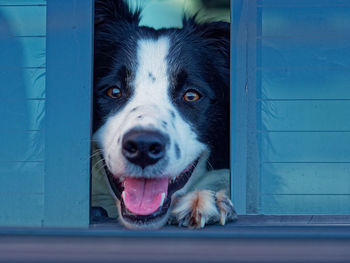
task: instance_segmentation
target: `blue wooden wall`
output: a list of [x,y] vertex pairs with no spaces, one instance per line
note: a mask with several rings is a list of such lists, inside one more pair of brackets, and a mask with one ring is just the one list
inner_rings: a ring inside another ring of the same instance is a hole
[[21,1],[15,0],[0,0],[0,96],[1,100],[0,111],[0,207],[0,225],[33,225],[38,226],[42,224],[43,216],[44,178],[44,159],[43,128],[45,117],[45,63],[46,19],[46,2],[42,0]]
[[[241,10],[235,10],[243,15],[246,23],[241,22],[241,27],[245,27],[247,31],[246,35],[239,35],[240,39],[236,43],[245,42],[244,52],[246,56],[243,62],[247,70],[243,73],[247,86],[235,86],[239,89],[246,89],[246,101],[239,102],[247,119],[244,131],[236,139],[245,141],[240,149],[245,149],[246,167],[241,174],[234,173],[237,183],[233,190],[245,187],[247,194],[244,198],[236,197],[243,213],[260,214],[350,214],[350,51],[350,2],[345,0],[259,0],[257,1],[236,1],[236,9],[239,2],[243,3]],[[240,62],[236,59],[233,64],[236,65]]]
[[79,0],[0,0],[0,97],[2,102],[0,108],[0,226],[89,226],[89,169],[91,106],[93,15],[93,1]]

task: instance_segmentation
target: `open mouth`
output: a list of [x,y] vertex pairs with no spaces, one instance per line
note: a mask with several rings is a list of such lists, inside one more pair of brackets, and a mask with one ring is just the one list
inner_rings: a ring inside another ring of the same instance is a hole
[[144,178],[126,177],[122,179],[115,177],[106,169],[108,178],[110,185],[116,196],[120,201],[121,205],[121,213],[123,218],[133,222],[140,223],[140,224],[155,220],[165,215],[170,207],[171,201],[171,196],[177,191],[184,187],[191,176],[198,163],[199,158],[192,163],[179,175],[174,178],[165,177],[157,178]]

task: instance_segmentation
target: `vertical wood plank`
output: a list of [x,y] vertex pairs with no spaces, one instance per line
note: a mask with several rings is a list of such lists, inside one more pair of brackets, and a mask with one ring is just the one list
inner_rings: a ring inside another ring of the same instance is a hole
[[231,197],[235,206],[236,210],[238,214],[246,214],[246,177],[247,131],[246,115],[247,111],[246,80],[246,56],[247,48],[246,44],[247,34],[247,29],[246,25],[247,17],[247,6],[245,1],[241,0],[232,0],[231,9],[232,14],[231,27],[231,101],[230,105],[231,109],[231,134],[230,138],[231,142]]
[[46,93],[47,102],[46,111],[46,139],[45,143],[46,157],[46,164],[44,222],[44,226],[87,227],[89,223],[89,194],[90,183],[89,166],[91,123],[92,70],[93,38],[93,0],[73,0],[67,1],[47,0],[47,70]]
[[256,104],[258,80],[257,77],[257,63],[258,47],[257,36],[261,29],[261,20],[258,16],[256,0],[248,0],[248,11],[247,30],[248,34],[247,39],[247,99],[248,103],[247,120],[247,214],[257,214],[259,207],[259,179],[260,177],[259,142],[257,134],[257,112],[260,111]]

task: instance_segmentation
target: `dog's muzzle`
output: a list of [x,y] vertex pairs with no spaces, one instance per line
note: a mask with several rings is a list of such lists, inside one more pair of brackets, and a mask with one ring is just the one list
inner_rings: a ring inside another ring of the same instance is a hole
[[[144,171],[147,166],[155,165],[164,158],[169,145],[169,137],[157,130],[150,130],[138,128],[134,128],[125,133],[122,140],[122,154],[130,163],[139,167]],[[122,196],[124,202],[127,208],[135,214],[144,215],[148,215],[156,211],[159,207],[163,205],[164,200],[167,195],[169,178],[163,176],[148,178],[136,178],[125,176],[125,179],[123,183],[124,189]]]

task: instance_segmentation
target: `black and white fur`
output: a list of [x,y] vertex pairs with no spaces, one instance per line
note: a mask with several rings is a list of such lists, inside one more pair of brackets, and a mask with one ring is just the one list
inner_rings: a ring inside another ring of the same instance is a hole
[[[194,161],[199,160],[193,175],[184,187],[172,196],[170,209],[165,215],[149,222],[131,222],[120,217],[121,221],[129,228],[159,227],[170,221],[197,227],[203,227],[205,223],[220,221],[222,223],[235,217],[235,213],[232,204],[223,192],[210,186],[205,190],[187,193],[188,189],[205,173],[208,163],[212,169],[229,168],[229,47],[229,23],[217,22],[199,24],[193,18],[184,18],[182,29],[165,29],[157,30],[147,27],[139,26],[140,11],[131,12],[122,0],[95,0],[95,48],[94,71],[94,138],[102,152],[107,169],[115,177],[121,179],[128,176],[149,178],[162,177],[176,178]],[[155,132],[166,136],[164,157],[153,164],[142,166],[130,162],[123,154],[123,139],[127,133],[134,130]],[[201,96],[197,101],[189,102],[184,100],[184,94],[189,90],[197,92]],[[111,98],[106,95],[107,90],[116,85],[122,92],[121,98]],[[194,218],[197,212],[195,204],[201,205],[199,218]],[[116,200],[120,210],[120,202]]]

